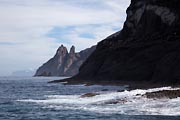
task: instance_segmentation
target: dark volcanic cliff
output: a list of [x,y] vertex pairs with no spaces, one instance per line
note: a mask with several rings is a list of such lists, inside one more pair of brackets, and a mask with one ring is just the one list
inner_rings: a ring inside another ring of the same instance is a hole
[[58,48],[58,49],[54,57],[50,59],[47,63],[43,64],[36,72],[35,76],[71,76],[75,75],[79,72],[79,68],[82,64],[89,56],[95,49],[95,46],[92,47],[84,50],[80,52],[76,53],[75,52],[75,48],[73,45],[71,48],[68,54],[67,48],[62,45]]
[[108,37],[102,41],[98,44],[96,49],[84,63],[80,68],[80,72],[72,79],[79,80],[100,80],[131,81],[139,82],[144,81],[149,81],[155,83],[173,84],[180,83],[180,0],[131,0],[131,4],[127,10],[127,18],[121,31],[114,34]]

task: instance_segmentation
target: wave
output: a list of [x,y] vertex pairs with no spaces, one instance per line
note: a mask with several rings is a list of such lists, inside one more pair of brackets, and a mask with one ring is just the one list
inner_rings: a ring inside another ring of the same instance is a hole
[[112,114],[116,114],[137,115],[160,115],[179,116],[180,114],[180,98],[170,99],[166,98],[160,99],[149,99],[145,97],[141,96],[147,92],[154,92],[162,90],[176,90],[180,88],[163,87],[161,88],[157,88],[145,90],[139,89],[130,91],[118,92],[101,92],[97,95],[92,97],[83,97],[82,99],[81,95],[47,95],[46,94],[45,99],[40,100],[30,99],[17,100],[17,101],[22,102],[34,103],[38,104],[43,105],[44,108],[50,108],[58,110],[66,109],[75,110],[81,110],[99,113]]

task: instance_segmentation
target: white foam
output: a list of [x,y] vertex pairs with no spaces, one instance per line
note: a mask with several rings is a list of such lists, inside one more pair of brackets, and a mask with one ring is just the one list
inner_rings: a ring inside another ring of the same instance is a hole
[[[136,90],[120,92],[108,92],[102,93],[93,97],[89,97],[83,98],[79,97],[82,95],[50,95],[44,96],[47,98],[43,100],[35,100],[31,99],[19,100],[17,101],[24,102],[28,102],[45,105],[44,106],[44,107],[53,108],[58,110],[63,109],[70,109],[74,110],[75,109],[94,112],[101,113],[106,113],[110,114],[115,113],[121,114],[136,115],[180,115],[180,98],[170,99],[158,99],[156,100],[152,99],[148,99],[144,97],[140,96],[148,92],[153,92],[163,90],[176,90],[180,88],[163,87],[161,88],[157,88],[145,90],[138,89]],[[121,99],[122,100],[126,100],[126,102],[120,102],[117,104],[106,104],[111,102],[112,101],[116,101]],[[136,95],[139,94],[138,96]]]

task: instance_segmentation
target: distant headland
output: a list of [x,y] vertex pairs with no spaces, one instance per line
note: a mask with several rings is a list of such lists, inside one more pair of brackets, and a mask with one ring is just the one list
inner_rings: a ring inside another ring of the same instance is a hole
[[95,50],[96,46],[92,46],[91,48],[88,48],[79,52],[75,52],[75,47],[73,46],[71,47],[69,52],[68,52],[66,47],[62,45],[57,49],[57,51],[54,57],[49,60],[49,61],[45,63],[36,71],[35,76],[64,76],[68,77],[73,76],[77,74],[79,70],[79,68],[82,64],[93,51]]

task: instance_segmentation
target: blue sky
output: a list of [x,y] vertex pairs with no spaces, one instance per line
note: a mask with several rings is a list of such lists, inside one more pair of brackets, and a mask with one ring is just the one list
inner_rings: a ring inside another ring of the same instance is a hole
[[130,0],[0,0],[0,63],[0,76],[9,75],[14,71],[20,70],[35,69],[41,65],[54,55],[57,48],[63,43],[69,49],[73,45],[75,45],[77,51],[84,49],[96,44],[100,41],[108,36],[113,33],[120,30],[126,17],[126,10],[130,3]]

